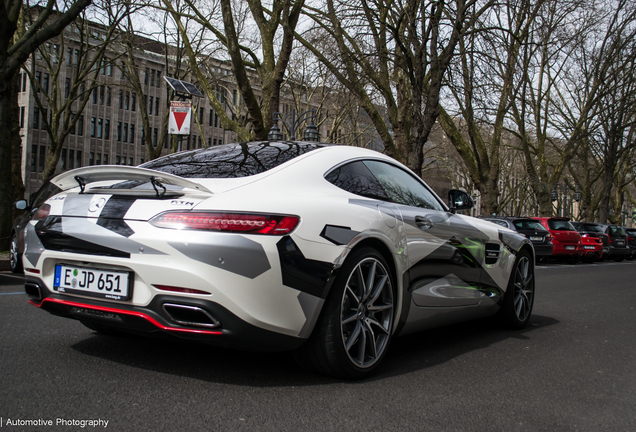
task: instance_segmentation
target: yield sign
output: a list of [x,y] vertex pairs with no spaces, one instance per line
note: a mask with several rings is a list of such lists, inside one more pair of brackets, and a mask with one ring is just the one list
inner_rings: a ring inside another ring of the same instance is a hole
[[191,116],[191,110],[192,104],[191,102],[175,101],[171,101],[170,104],[169,129],[169,134],[175,134],[186,135],[190,134]]

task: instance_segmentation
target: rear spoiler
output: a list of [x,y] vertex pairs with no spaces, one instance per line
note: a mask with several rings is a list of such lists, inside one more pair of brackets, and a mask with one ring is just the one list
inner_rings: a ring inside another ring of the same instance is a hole
[[[80,193],[84,193],[87,185],[91,183],[103,181],[138,181],[149,182],[153,187],[158,196],[164,196],[166,189],[165,185],[168,185],[200,191],[205,193],[212,194],[212,192],[200,184],[181,177],[170,174],[148,169],[136,167],[111,165],[104,165],[100,166],[95,166],[79,168],[62,173],[52,179],[51,182],[62,190],[67,190],[80,186]],[[128,191],[134,194],[134,191],[130,190]]]

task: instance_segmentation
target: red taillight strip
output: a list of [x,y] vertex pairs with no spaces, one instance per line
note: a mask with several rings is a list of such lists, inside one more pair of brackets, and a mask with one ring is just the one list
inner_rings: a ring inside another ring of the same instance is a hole
[[160,329],[170,331],[203,334],[222,335],[222,332],[218,331],[187,329],[176,328],[164,326],[153,318],[143,313],[139,312],[124,310],[113,308],[83,304],[69,301],[49,298],[45,298],[39,304],[29,299],[29,303],[37,307],[41,308],[45,302],[49,302],[74,307],[78,307],[112,313],[133,316],[145,319]]
[[151,219],[150,223],[158,228],[179,229],[225,232],[251,234],[282,235],[287,234],[294,230],[298,224],[300,219],[296,216],[284,215],[238,213],[208,212],[179,212],[169,211],[161,214]]
[[160,290],[165,291],[185,293],[193,294],[210,295],[210,293],[208,292],[190,288],[185,288],[173,286],[159,285],[157,285],[153,284],[154,287]]

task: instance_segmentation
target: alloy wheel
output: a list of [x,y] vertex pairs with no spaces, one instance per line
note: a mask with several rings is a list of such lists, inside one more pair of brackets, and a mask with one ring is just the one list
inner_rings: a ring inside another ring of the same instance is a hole
[[517,264],[515,272],[514,287],[514,309],[518,320],[523,322],[528,319],[532,309],[534,290],[534,277],[530,260],[524,255]]
[[345,350],[351,362],[359,368],[367,368],[372,366],[381,358],[389,343],[394,313],[393,288],[389,274],[382,262],[373,257],[367,257],[359,262],[350,274],[343,293],[341,308],[341,335]]

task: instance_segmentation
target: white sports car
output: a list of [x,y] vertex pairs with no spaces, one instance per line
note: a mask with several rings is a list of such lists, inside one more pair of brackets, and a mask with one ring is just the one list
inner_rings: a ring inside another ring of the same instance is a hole
[[51,182],[63,191],[44,201],[26,228],[23,262],[26,276],[25,289],[32,304],[56,315],[77,319],[96,332],[128,332],[168,335],[253,350],[294,350],[297,359],[305,366],[330,375],[351,378],[367,377],[382,362],[392,337],[451,323],[498,313],[508,326],[522,328],[530,318],[534,295],[534,250],[527,237],[485,221],[454,213],[473,206],[468,194],[455,190],[449,191],[450,209],[409,169],[381,153],[360,148],[300,142],[255,142],[220,146],[168,155],[137,167],[99,166],[80,168],[58,175]]

